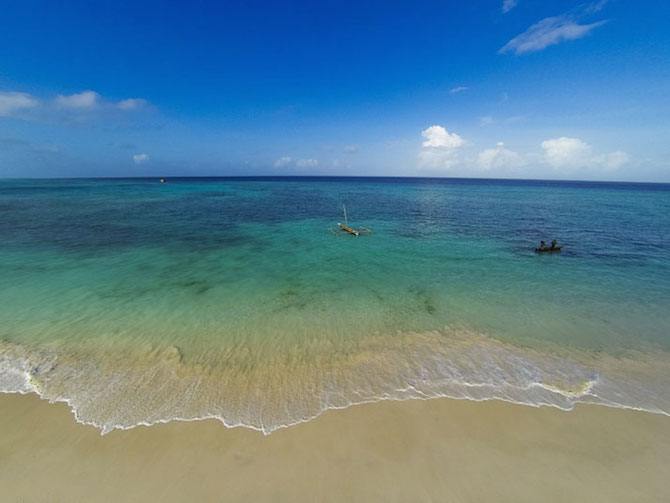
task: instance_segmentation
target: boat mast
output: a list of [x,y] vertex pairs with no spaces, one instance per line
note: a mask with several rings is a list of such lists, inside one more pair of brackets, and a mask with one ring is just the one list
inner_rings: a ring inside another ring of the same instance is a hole
[[343,202],[343,206],[345,221],[345,225],[349,226],[348,225],[348,221],[346,207],[344,203]]

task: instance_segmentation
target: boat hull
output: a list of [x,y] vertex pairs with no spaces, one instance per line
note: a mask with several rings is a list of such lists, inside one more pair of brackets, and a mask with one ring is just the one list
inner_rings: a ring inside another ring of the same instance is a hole
[[353,235],[358,236],[359,236],[360,232],[356,230],[349,227],[345,225],[341,224],[338,223],[338,226],[343,230]]

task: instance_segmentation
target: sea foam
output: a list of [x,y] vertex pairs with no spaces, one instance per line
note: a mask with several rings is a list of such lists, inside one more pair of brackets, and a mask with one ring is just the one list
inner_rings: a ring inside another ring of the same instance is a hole
[[271,357],[246,345],[185,358],[179,348],[151,346],[95,349],[95,344],[51,344],[49,348],[6,343],[0,346],[0,391],[25,393],[34,392],[51,401],[67,401],[79,422],[99,427],[103,432],[177,420],[219,419],[227,427],[244,426],[268,434],[280,428],[311,420],[326,410],[382,400],[426,399],[444,397],[481,401],[495,399],[533,406],[551,406],[566,410],[581,402],[670,414],[670,355],[633,353],[620,357],[585,352],[573,353],[518,347],[471,330],[461,328],[417,333],[372,334],[360,340],[337,344],[327,340],[312,339],[307,343],[279,350]]

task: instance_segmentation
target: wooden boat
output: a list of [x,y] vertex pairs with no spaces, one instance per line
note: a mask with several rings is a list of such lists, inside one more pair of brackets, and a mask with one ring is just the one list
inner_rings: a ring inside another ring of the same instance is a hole
[[[360,227],[360,229],[355,229],[348,226],[348,219],[346,207],[343,203],[343,209],[345,221],[345,224],[339,223],[337,224],[340,229],[346,232],[355,236],[359,236],[361,232],[372,233],[372,230],[364,227]],[[338,236],[338,233],[331,227],[329,227],[330,232]]]
[[359,236],[360,232],[347,226],[340,223],[338,223],[339,228],[340,228],[345,231],[356,236]]
[[563,247],[564,246],[557,246],[555,247],[535,248],[535,252],[538,253],[545,253],[560,252]]

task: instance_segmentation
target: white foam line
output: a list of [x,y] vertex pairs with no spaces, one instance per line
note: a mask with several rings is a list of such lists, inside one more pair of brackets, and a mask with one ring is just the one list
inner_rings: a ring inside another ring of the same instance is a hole
[[[227,428],[243,427],[269,435],[275,431],[311,421],[315,419],[328,410],[343,410],[353,406],[386,401],[429,400],[440,398],[446,398],[458,400],[468,400],[476,402],[483,402],[497,400],[518,405],[523,405],[538,408],[545,406],[553,407],[565,411],[571,411],[576,403],[604,406],[619,409],[625,409],[664,415],[670,417],[670,413],[659,409],[648,409],[622,404],[599,398],[596,394],[591,393],[592,388],[595,381],[591,381],[586,392],[577,397],[566,394],[546,386],[541,383],[533,383],[525,387],[512,387],[516,389],[527,390],[537,386],[554,393],[574,400],[570,407],[562,407],[554,403],[542,403],[522,402],[500,397],[492,397],[476,398],[468,396],[457,396],[446,393],[435,393],[432,397],[410,385],[406,388],[395,390],[402,392],[411,391],[423,396],[392,397],[386,393],[382,396],[373,399],[353,401],[343,406],[328,405],[310,417],[302,418],[288,424],[281,424],[269,429],[261,428],[241,422],[231,423],[221,416],[210,414],[192,418],[186,418],[176,417],[156,420],[151,422],[141,421],[133,425],[127,426],[116,425],[110,429],[93,421],[86,421],[80,418],[77,410],[69,398],[46,399],[32,384],[33,391],[9,390],[0,390],[0,393],[13,394],[24,394],[35,393],[42,399],[47,400],[51,403],[66,403],[70,409],[77,423],[96,427],[101,430],[101,436],[117,429],[124,431],[133,429],[140,426],[149,427],[158,424],[166,424],[173,421],[185,422],[200,421],[211,419],[218,420]],[[457,383],[459,386],[476,388],[491,387],[487,384]],[[579,400],[584,396],[590,396],[596,398],[597,402]]]

